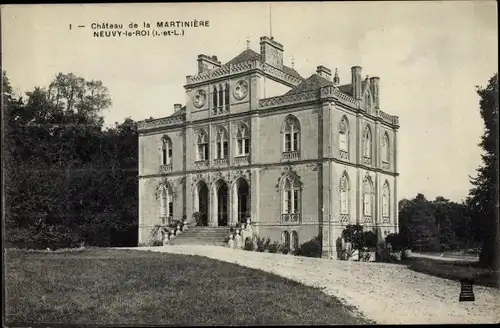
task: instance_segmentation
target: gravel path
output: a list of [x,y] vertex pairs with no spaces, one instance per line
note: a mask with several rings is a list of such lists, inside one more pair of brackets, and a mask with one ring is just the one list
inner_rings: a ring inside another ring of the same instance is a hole
[[411,271],[402,265],[382,263],[368,263],[332,260],[236,250],[217,246],[173,245],[160,247],[138,247],[132,249],[181,254],[199,255],[273,273],[302,283],[306,285],[320,288],[327,294],[338,298],[347,304],[355,306],[362,315],[375,321],[379,324],[441,324],[464,323],[500,323],[500,290],[488,287],[474,286],[475,302],[459,302],[460,283]]

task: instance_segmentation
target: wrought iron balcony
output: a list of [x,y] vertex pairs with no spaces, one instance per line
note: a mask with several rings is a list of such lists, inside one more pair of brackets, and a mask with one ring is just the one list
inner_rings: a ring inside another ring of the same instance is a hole
[[162,226],[163,225],[170,225],[172,222],[172,216],[161,216],[160,218]]
[[213,160],[213,164],[217,166],[227,165],[228,163],[228,159],[226,158],[221,158],[219,159],[215,159]]
[[341,159],[345,159],[348,160],[349,158],[349,153],[346,151],[341,151],[343,150],[339,151],[339,156]]
[[240,155],[242,156],[238,156],[233,159],[233,163],[236,165],[247,165],[249,162],[249,155]]
[[283,213],[281,217],[281,222],[284,223],[292,223],[290,224],[296,223],[300,223],[300,214],[296,213]]
[[207,167],[208,165],[208,160],[199,160],[195,162],[196,167],[200,168],[203,167]]
[[160,173],[167,173],[172,171],[172,164],[163,164],[165,165],[160,165]]
[[386,216],[384,217],[382,217],[382,223],[390,223],[390,218]]
[[350,222],[349,221],[349,214],[341,214],[340,217],[341,222],[344,223]]
[[282,153],[282,159],[287,160],[292,160],[299,159],[300,157],[300,151],[298,150],[294,150],[296,151],[286,151]]
[[365,224],[369,223],[368,224],[372,223],[372,216],[368,215],[364,215],[364,219],[363,223]]

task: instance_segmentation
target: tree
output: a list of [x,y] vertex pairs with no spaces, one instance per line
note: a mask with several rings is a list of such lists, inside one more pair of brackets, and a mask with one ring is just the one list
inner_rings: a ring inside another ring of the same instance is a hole
[[5,158],[6,242],[17,246],[38,247],[67,247],[77,245],[82,241],[89,245],[103,246],[135,245],[137,236],[137,160],[138,148],[136,123],[129,119],[111,129],[103,130],[101,113],[111,104],[107,90],[100,81],[87,81],[72,74],[59,74],[50,85],[48,90],[38,87],[26,94],[26,100],[15,99],[5,71],[3,77],[3,92],[5,115]]
[[480,98],[480,114],[484,122],[484,133],[479,144],[484,152],[482,156],[483,165],[477,169],[477,176],[470,178],[473,188],[470,189],[466,203],[473,221],[474,231],[476,237],[482,241],[482,247],[480,255],[480,264],[484,266],[492,266],[497,268],[499,263],[499,239],[498,208],[499,204],[498,175],[498,113],[499,109],[498,92],[498,73],[495,73],[485,88],[481,87],[477,87],[477,92]]

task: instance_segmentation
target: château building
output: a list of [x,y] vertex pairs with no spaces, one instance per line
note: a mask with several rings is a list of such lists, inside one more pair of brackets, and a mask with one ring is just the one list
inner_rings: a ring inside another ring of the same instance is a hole
[[318,66],[316,72],[305,78],[283,63],[283,46],[271,37],[260,37],[260,53],[247,49],[224,64],[216,56],[198,55],[197,74],[187,76],[185,85],[186,103],[174,105],[174,113],[168,117],[139,121],[139,243],[147,242],[152,227],[166,218],[187,218],[188,222],[194,222],[193,213],[200,212],[202,224],[210,226],[234,226],[249,214],[254,234],[289,244],[292,248],[321,235],[324,257],[336,253],[336,243],[344,226],[350,223],[359,223],[377,233],[379,239],[398,230],[397,182],[398,178],[397,145],[398,117],[382,112],[379,94],[380,79],[376,77],[362,77],[362,67],[351,67],[351,81],[344,83],[325,66]]

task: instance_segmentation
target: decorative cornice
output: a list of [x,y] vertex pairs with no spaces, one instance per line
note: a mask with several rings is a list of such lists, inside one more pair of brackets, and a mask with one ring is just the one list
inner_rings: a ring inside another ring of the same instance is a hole
[[223,78],[236,74],[253,70],[258,70],[265,74],[278,79],[291,85],[291,86],[295,86],[301,83],[303,79],[298,78],[273,67],[265,63],[258,59],[255,59],[250,61],[242,62],[234,64],[224,65],[219,68],[193,76],[187,76],[185,88],[190,88],[194,85],[208,82],[214,79]]
[[139,131],[140,131],[153,128],[165,127],[169,126],[180,125],[184,123],[185,121],[185,115],[176,115],[178,116],[160,118],[158,119],[147,120],[139,121],[137,126],[138,130]]

